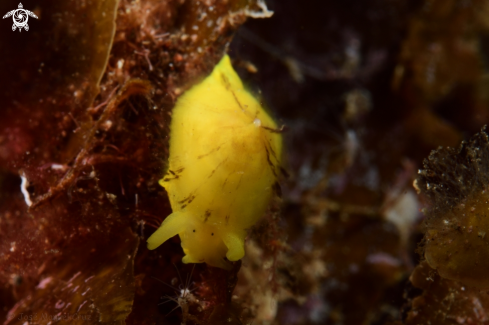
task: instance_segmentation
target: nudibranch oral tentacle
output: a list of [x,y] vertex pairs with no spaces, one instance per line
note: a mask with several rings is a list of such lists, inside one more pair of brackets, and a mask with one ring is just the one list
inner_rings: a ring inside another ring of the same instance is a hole
[[198,263],[205,262],[210,265],[227,269],[233,266],[227,261],[237,261],[245,255],[244,242],[247,230],[262,217],[276,191],[282,156],[282,138],[276,124],[259,103],[244,87],[239,77],[232,67],[229,57],[225,55],[209,76],[186,92],[178,99],[172,114],[169,165],[166,173],[159,183],[165,188],[168,194],[173,213],[164,220],[160,227],[148,240],[148,249],[154,249],[178,233],[185,254],[183,263]]

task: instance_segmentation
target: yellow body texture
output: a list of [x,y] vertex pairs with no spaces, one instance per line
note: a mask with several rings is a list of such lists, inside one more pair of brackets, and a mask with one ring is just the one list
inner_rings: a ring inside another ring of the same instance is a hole
[[224,259],[235,261],[244,257],[244,242],[246,231],[264,214],[277,186],[277,177],[280,171],[282,145],[281,136],[276,130],[276,124],[252,95],[245,90],[239,77],[233,69],[227,54],[214,69],[211,75],[185,93],[179,98],[173,111],[170,138],[170,153],[168,170],[160,183],[168,193],[173,213],[165,219],[159,228],[148,240],[148,249],[154,249],[173,236],[179,234],[185,255],[183,259],[184,263],[206,263],[213,266],[229,269],[232,265]]

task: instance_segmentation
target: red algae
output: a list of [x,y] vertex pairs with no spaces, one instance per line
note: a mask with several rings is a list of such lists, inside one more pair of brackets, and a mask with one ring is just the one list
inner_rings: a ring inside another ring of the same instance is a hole
[[[0,268],[2,315],[8,316],[7,325],[34,321],[44,325],[52,321],[76,323],[98,323],[154,321],[165,318],[166,312],[159,310],[158,301],[163,291],[155,277],[170,283],[172,263],[180,259],[179,249],[161,250],[150,253],[141,243],[171,211],[165,193],[158,183],[167,158],[169,113],[176,96],[211,69],[220,58],[234,31],[247,17],[247,9],[256,9],[252,1],[206,2],[159,1],[93,1],[57,3],[50,1],[31,9],[40,17],[39,24],[20,36],[2,32],[1,47],[7,51],[2,54],[1,68],[13,78],[0,80],[2,108],[0,122]],[[195,322],[227,317],[227,313],[213,309],[229,303],[239,265],[234,271],[222,273],[196,269],[196,286],[206,302],[204,309],[189,309]],[[187,35],[186,26],[193,26],[193,21],[205,13],[218,22]],[[182,315],[176,310],[173,315],[177,321]]]
[[[0,85],[2,89],[2,118],[0,122],[1,137],[11,139],[0,144],[0,166],[16,172],[20,169],[25,169],[29,179],[45,183],[52,184],[53,179],[44,173],[29,170],[43,165],[53,163],[64,164],[73,158],[57,148],[64,147],[79,135],[71,131],[89,121],[85,110],[93,101],[99,90],[99,84],[106,66],[115,30],[115,17],[118,1],[113,0],[104,2],[91,1],[80,3],[76,1],[67,1],[60,3],[53,1],[46,1],[41,5],[32,9],[41,16],[29,33],[17,35],[8,31],[2,33],[0,46],[3,50],[0,70],[13,78],[2,78]],[[2,2],[2,8],[13,3]]]
[[[14,307],[8,312],[6,324],[24,324],[27,319],[40,325],[58,321],[73,324],[100,323],[111,323],[115,321],[124,321],[132,309],[135,289],[133,271],[133,260],[139,240],[128,227],[127,228],[113,229],[119,236],[107,236],[107,241],[104,245],[89,235],[77,242],[73,242],[63,249],[76,256],[76,261],[69,256],[57,259],[55,263],[47,266],[43,271],[45,275],[30,294],[16,303]],[[129,253],[123,259],[120,255],[121,251]],[[86,263],[87,259],[99,263]],[[118,249],[114,250],[112,245],[117,245]]]

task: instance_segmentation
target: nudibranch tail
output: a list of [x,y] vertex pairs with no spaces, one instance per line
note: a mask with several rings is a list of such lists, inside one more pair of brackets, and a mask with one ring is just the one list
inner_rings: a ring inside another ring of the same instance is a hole
[[151,250],[155,249],[167,240],[183,231],[185,228],[186,223],[182,211],[176,211],[167,217],[156,231],[148,238],[147,243],[147,247]]

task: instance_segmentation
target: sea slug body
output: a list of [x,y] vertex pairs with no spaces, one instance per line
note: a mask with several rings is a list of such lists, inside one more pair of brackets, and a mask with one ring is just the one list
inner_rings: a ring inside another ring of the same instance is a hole
[[209,265],[229,269],[233,266],[225,258],[230,261],[237,261],[244,256],[244,241],[247,229],[256,223],[265,212],[278,187],[278,177],[281,171],[282,140],[276,124],[251,94],[244,89],[242,82],[232,67],[229,57],[225,55],[209,76],[186,92],[178,99],[172,114],[169,165],[165,175],[159,182],[168,192],[173,213],[165,219],[159,228],[147,241],[149,249],[154,249],[176,234],[180,236],[184,253],[183,263],[198,263],[205,262]]

